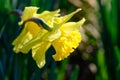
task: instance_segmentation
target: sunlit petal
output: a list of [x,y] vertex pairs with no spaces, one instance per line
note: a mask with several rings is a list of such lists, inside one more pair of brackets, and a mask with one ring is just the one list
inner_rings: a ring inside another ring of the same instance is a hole
[[37,24],[31,21],[29,22],[28,22],[25,24],[26,28],[26,30],[32,34],[34,36],[36,36],[40,31],[42,27],[37,25]]
[[44,19],[44,22],[45,20],[48,24],[48,21],[52,19],[54,16],[58,16],[60,11],[59,9],[55,11],[45,11],[39,14],[36,14],[36,17]]
[[19,21],[19,25],[23,24],[24,21],[30,18],[35,16],[37,12],[37,10],[40,8],[36,7],[25,7],[24,11],[22,15],[22,19],[20,23]]

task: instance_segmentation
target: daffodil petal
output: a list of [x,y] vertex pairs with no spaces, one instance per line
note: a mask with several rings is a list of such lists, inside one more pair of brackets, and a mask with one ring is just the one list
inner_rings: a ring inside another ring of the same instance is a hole
[[47,24],[51,27],[53,26],[52,20],[53,22],[53,17],[58,16],[60,11],[59,9],[55,11],[45,11],[41,13],[36,15],[36,17],[37,17],[44,20],[46,23]]
[[35,23],[31,21],[30,22],[26,22],[25,26],[27,31],[29,32],[34,36],[35,36],[40,32],[41,28],[40,26],[39,26]]
[[12,45],[17,45],[27,33],[26,29],[24,28],[21,32],[19,36],[12,42]]
[[52,30],[53,31],[48,32],[42,39],[42,41],[50,41],[51,42],[56,39],[60,37],[61,33],[60,28],[59,30],[60,26],[60,25],[56,23],[53,23],[53,27],[54,26]]
[[55,20],[57,23],[62,24],[63,24],[69,20],[72,16],[81,10],[80,8],[75,11],[69,14],[62,17],[56,17]]
[[32,39],[33,37],[30,32],[26,31],[26,28],[24,28],[19,36],[13,41],[12,45],[14,45],[14,46],[13,50],[17,53],[21,51],[20,50],[23,46],[24,45]]
[[22,25],[24,21],[30,18],[35,16],[37,12],[37,10],[40,8],[36,7],[31,7],[33,6],[29,7],[25,7],[24,11],[22,15],[22,19],[20,23],[19,21],[19,25]]
[[41,68],[45,65],[46,61],[45,60],[45,54],[48,48],[50,47],[51,43],[47,42],[43,42],[37,45],[32,48],[32,56],[33,58],[36,62],[38,67]]
[[40,31],[36,37],[35,37],[30,41],[28,41],[30,42],[26,44],[21,48],[21,52],[25,53],[29,53],[27,52],[34,46],[40,43],[41,42],[47,41],[51,42],[56,39],[60,37],[61,33],[59,28],[60,26],[58,24],[54,23],[54,27],[52,31],[49,32],[49,31],[44,30],[44,29]]
[[51,20],[54,16],[58,16],[60,11],[59,9],[55,11],[45,11],[39,14],[36,14],[36,17],[44,19],[46,21]]
[[22,31],[18,37],[14,40],[12,44],[14,45],[14,49],[13,49],[16,53],[20,52],[20,49],[28,42],[34,37],[37,35],[40,30],[40,27],[36,24],[33,22],[27,22],[25,25],[24,29]]
[[24,53],[28,53],[30,49],[36,45],[41,43],[42,41],[42,37],[45,36],[45,35],[47,31],[45,30],[41,30],[36,37],[32,38],[32,40],[31,40],[23,46],[20,50],[20,51]]
[[32,36],[29,32],[25,35],[24,36],[22,39],[23,40],[18,40],[17,43],[20,43],[15,45],[14,46],[13,50],[17,53],[19,53],[21,48],[28,42],[30,42],[28,41],[32,39]]
[[85,18],[83,18],[83,19],[77,22],[69,22],[64,24],[60,27],[61,31],[66,32],[64,33],[69,33],[73,31],[79,31],[81,26],[82,26],[85,21]]

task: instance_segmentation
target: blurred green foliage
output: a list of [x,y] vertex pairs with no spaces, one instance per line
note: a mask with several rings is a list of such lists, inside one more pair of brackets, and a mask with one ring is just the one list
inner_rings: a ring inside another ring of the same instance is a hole
[[[119,37],[120,33],[118,30],[120,29],[120,16],[117,14],[120,14],[120,1],[118,0],[66,0],[0,0],[0,53],[0,79],[3,80],[120,80],[120,35]],[[74,16],[71,20],[72,21],[76,21],[84,17],[86,18],[86,21],[84,25],[81,30],[81,35],[82,33],[83,40],[79,47],[66,59],[60,62],[55,62],[52,58],[51,56],[54,51],[52,47],[47,51],[46,56],[46,66],[41,69],[39,69],[36,65],[35,61],[33,60],[31,56],[31,52],[28,53],[30,54],[23,55],[22,53],[18,54],[15,54],[12,49],[13,47],[11,44],[13,40],[17,37],[20,32],[22,28],[18,25],[18,23],[20,19],[18,15],[14,14],[10,14],[11,11],[15,9],[23,10],[25,6],[36,6],[40,7],[39,13],[45,10],[50,10],[61,9],[61,15],[64,15],[80,7],[82,8],[82,11]]]

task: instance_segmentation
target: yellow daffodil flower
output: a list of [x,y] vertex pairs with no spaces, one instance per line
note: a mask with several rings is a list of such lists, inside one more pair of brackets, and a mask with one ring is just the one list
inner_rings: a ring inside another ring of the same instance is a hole
[[34,7],[27,7],[27,10],[26,7],[23,13],[22,20],[19,24],[23,24],[24,22],[30,18],[34,17],[42,19],[46,25],[47,24],[51,29],[52,30],[47,30],[43,28],[38,26],[36,23],[29,21],[25,23],[25,26],[23,30],[19,36],[13,41],[14,49],[14,50],[17,54],[18,52],[27,53],[32,49],[32,56],[33,58],[36,62],[39,68],[42,68],[45,64],[45,54],[48,49],[51,45],[53,46],[56,52],[53,56],[54,60],[56,61],[60,61],[69,56],[79,44],[80,43],[82,38],[81,37],[79,30],[82,25],[85,21],[84,17],[82,20],[81,20],[77,22],[67,22],[71,17],[79,11],[81,10],[79,9],[78,9],[70,14],[66,15],[62,17],[60,17],[58,13],[59,11],[59,10],[51,12],[47,11],[44,12],[40,14],[37,14],[36,12],[38,8]]

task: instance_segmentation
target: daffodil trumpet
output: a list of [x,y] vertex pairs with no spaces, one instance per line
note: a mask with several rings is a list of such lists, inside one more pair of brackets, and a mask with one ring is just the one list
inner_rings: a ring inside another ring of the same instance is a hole
[[81,26],[82,26],[85,21],[85,18],[84,18],[77,22],[67,22],[72,16],[81,10],[82,9],[77,9],[77,10],[69,14],[64,16],[60,16],[59,11],[60,13],[60,10],[52,11],[45,11],[41,13],[40,14],[36,13],[38,9],[37,7],[26,7],[24,11],[23,12],[21,20],[19,23],[19,25],[24,25],[24,27],[20,34],[13,42],[14,47],[13,49],[15,53],[17,53],[21,52],[27,54],[32,48],[32,56],[33,58],[36,62],[39,68],[42,68],[45,64],[46,63],[45,56],[46,51],[50,48],[51,44],[53,46],[56,52],[53,56],[52,54],[53,59],[56,61],[60,61],[68,57],[78,46],[82,39],[81,35],[79,31]]

